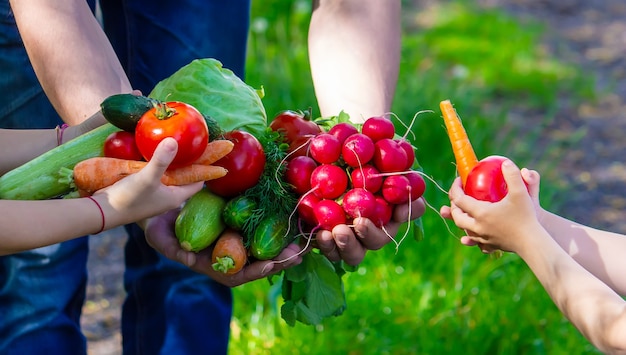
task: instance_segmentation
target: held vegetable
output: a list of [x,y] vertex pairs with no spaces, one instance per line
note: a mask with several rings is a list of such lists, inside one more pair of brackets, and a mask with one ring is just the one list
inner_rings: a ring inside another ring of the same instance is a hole
[[223,221],[221,216],[226,203],[224,199],[203,188],[189,199],[183,207],[175,222],[175,234],[181,246],[184,250],[196,252],[204,249],[213,243],[224,230],[226,226]]
[[456,161],[458,171],[462,181],[463,190],[467,195],[479,200],[491,202],[497,202],[506,196],[508,189],[501,170],[502,163],[507,158],[500,156],[489,156],[478,161],[466,132],[457,114],[449,100],[445,100],[440,103],[440,105]]
[[153,108],[158,101],[141,95],[134,95],[129,93],[127,94],[117,94],[107,97],[101,104],[101,111],[108,122],[125,131],[130,132],[134,132],[137,124],[143,114]]
[[79,162],[94,157],[102,156],[104,142],[109,135],[119,129],[111,124],[106,124],[95,129],[65,143],[10,171],[0,177],[0,199],[27,200],[42,200],[64,195],[72,191],[69,181],[59,181],[61,168],[72,169]]
[[287,234],[288,228],[288,224],[287,220],[268,217],[260,222],[258,227],[254,232],[249,249],[252,256],[259,260],[268,260],[277,256],[286,247],[290,240]]
[[212,251],[212,266],[214,270],[230,275],[237,273],[244,267],[247,262],[247,251],[244,245],[242,236],[231,230],[227,230],[219,237]]
[[464,128],[454,108],[449,100],[440,101],[440,108],[442,112],[447,131],[455,158],[458,172],[461,178],[463,186],[465,186],[468,175],[472,168],[476,165],[478,161],[472,146]]
[[245,224],[253,215],[258,206],[256,202],[253,198],[244,195],[240,195],[231,199],[227,202],[223,212],[222,217],[227,226],[237,231],[242,231]]

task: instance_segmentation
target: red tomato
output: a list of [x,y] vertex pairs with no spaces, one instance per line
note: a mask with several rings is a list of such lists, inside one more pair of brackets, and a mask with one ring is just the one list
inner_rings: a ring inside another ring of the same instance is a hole
[[178,153],[169,167],[173,168],[188,165],[199,158],[206,148],[209,136],[206,122],[200,112],[192,106],[182,102],[166,102],[155,107],[146,112],[139,120],[135,130],[135,138],[140,152],[146,160],[150,160],[158,144],[166,137],[173,137],[178,143]]
[[108,157],[130,160],[143,160],[143,156],[139,151],[135,141],[134,133],[125,131],[119,131],[111,134],[105,139],[103,150],[103,156]]
[[482,201],[497,202],[506,196],[508,189],[501,170],[502,163],[507,158],[500,156],[490,156],[481,160],[470,172],[467,178],[464,190],[466,194]]
[[223,158],[211,165],[221,166],[227,169],[228,173],[223,177],[205,182],[207,187],[216,194],[225,197],[233,197],[238,195],[257,184],[264,170],[266,160],[263,148],[260,142],[251,134],[248,132],[237,130],[224,133],[225,138],[231,140],[234,144],[232,151]]
[[309,119],[310,113],[305,114],[289,110],[281,112],[275,116],[269,126],[272,130],[284,133],[286,142],[289,146],[288,153],[293,153],[288,156],[292,158],[296,156],[307,155],[310,138],[322,132],[321,127]]

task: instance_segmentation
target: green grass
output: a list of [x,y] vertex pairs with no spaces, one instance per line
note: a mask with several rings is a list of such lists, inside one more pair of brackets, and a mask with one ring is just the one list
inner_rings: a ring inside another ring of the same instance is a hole
[[[434,210],[428,210],[422,218],[425,235],[422,241],[406,239],[396,253],[392,245],[368,254],[358,269],[344,277],[348,308],[341,316],[328,320],[319,326],[288,326],[280,317],[280,286],[261,280],[234,288],[235,304],[230,350],[232,354],[267,354],[284,353],[307,354],[435,354],[458,353],[485,354],[571,354],[596,353],[593,347],[564,319],[530,271],[516,255],[507,254],[500,258],[482,255],[476,248],[461,247],[457,239],[460,232],[442,220]],[[479,157],[493,154],[508,155],[522,165],[531,161],[546,174],[550,173],[549,161],[542,161],[533,149],[539,133],[550,121],[558,93],[577,96],[590,94],[588,78],[579,77],[576,68],[552,57],[542,49],[540,41],[544,29],[536,23],[520,23],[501,12],[479,10],[462,0],[414,12],[407,1],[405,8],[402,66],[393,111],[406,123],[420,110],[433,110],[418,116],[409,138],[418,149],[418,160],[433,182],[428,183],[427,200],[435,209],[448,202],[445,193],[436,188],[435,183],[447,190],[455,174],[452,155],[437,104],[444,99],[450,99],[458,110]],[[310,14],[309,1],[272,0],[253,4],[253,24],[246,81],[256,87],[263,85],[267,94],[263,101],[270,116],[283,109],[303,109],[316,106],[306,53],[306,31]],[[512,108],[545,112],[545,122],[529,127],[520,119],[508,114]],[[542,197],[547,208],[557,203],[551,199],[557,188],[546,181],[542,187]]]

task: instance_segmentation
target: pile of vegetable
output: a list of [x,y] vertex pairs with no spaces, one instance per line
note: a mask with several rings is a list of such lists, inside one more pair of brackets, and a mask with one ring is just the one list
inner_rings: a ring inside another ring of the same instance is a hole
[[[87,195],[141,169],[151,157],[157,144],[165,137],[174,137],[179,143],[178,153],[162,181],[168,184],[181,184],[205,180],[205,186],[185,203],[175,223],[175,233],[183,249],[195,252],[207,249],[213,252],[213,269],[233,275],[254,260],[274,260],[289,243],[314,244],[315,232],[321,229],[331,230],[337,223],[349,224],[355,217],[367,217],[384,230],[394,205],[407,204],[423,195],[425,184],[420,174],[412,168],[416,165],[414,149],[406,139],[397,136],[391,119],[373,116],[362,125],[353,125],[346,114],[312,120],[309,112],[286,110],[276,115],[269,123],[261,99],[264,93],[251,88],[218,61],[208,58],[193,61],[159,83],[148,96],[114,95],[103,101],[101,108],[109,123],[51,151],[0,178],[0,199],[42,199],[64,196]],[[341,262],[332,262],[317,249],[302,254],[303,262],[269,278],[271,283],[280,277],[283,301],[281,315],[287,323],[319,324],[324,318],[340,315],[346,307],[342,276],[353,268]]]
[[[214,59],[204,59],[192,62],[156,86],[149,96],[154,99],[180,100],[197,107],[204,115],[214,118],[223,133],[221,137],[234,143],[233,151],[213,165],[225,167],[229,171],[224,177],[207,182],[205,188],[185,204],[176,222],[176,233],[184,249],[196,251],[212,248],[215,270],[235,274],[251,261],[275,259],[290,242],[310,243],[317,229],[330,229],[340,223],[348,223],[356,216],[370,217],[381,228],[389,221],[394,204],[408,203],[422,195],[426,186],[420,174],[411,169],[416,162],[413,147],[404,139],[396,136],[392,122],[388,118],[374,117],[362,126],[352,125],[347,114],[341,113],[336,117],[311,119],[310,112],[286,110],[277,114],[269,123],[259,95],[263,93],[250,88]],[[318,324],[325,318],[341,314],[346,306],[341,277],[351,268],[341,262],[331,262],[317,250],[303,254],[303,263],[282,272],[282,319],[293,325],[297,321],[307,324]]]

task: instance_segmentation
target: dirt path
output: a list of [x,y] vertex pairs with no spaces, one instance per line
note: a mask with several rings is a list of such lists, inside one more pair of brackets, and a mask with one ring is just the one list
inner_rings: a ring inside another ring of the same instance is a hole
[[597,102],[573,102],[563,97],[554,122],[544,133],[544,139],[560,142],[565,137],[581,134],[582,138],[573,145],[562,149],[557,165],[567,192],[559,198],[567,203],[558,212],[585,224],[626,234],[626,141],[623,136],[626,132],[626,39],[626,2],[618,0],[495,0],[489,2],[491,6],[505,6],[519,16],[544,20],[549,29],[546,41],[557,57],[578,64],[583,70],[596,76],[599,95]]
[[[600,92],[608,92],[601,95],[596,103],[571,101],[563,97],[555,122],[544,133],[543,139],[561,142],[564,138],[583,132],[582,138],[571,147],[565,147],[559,154],[558,170],[562,172],[561,178],[567,192],[560,199],[567,202],[559,213],[566,215],[582,223],[626,234],[626,140],[626,103],[626,0],[479,0],[483,6],[506,8],[516,15],[544,21],[548,27],[547,45],[560,59],[578,63],[585,70],[596,75]],[[119,316],[124,294],[122,285],[124,233],[118,229],[91,240],[91,253],[88,266],[89,270],[88,300],[84,308],[82,323],[89,340],[90,354],[99,355],[120,354]],[[535,117],[536,122],[541,122],[541,117]]]

